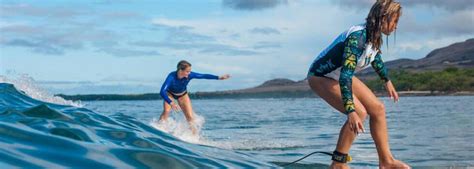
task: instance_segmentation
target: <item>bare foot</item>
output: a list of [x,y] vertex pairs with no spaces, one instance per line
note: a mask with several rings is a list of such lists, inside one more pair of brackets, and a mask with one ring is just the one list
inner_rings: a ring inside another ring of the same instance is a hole
[[333,161],[329,168],[332,169],[350,169],[350,168],[346,163],[342,163],[336,162]]
[[198,135],[197,129],[195,127],[191,127],[192,134],[194,135]]
[[191,130],[193,135],[197,135],[198,133],[196,126],[194,122],[188,122],[190,130]]
[[167,121],[167,117],[161,116],[160,115],[159,122],[166,122]]
[[403,162],[398,160],[395,160],[391,163],[383,164],[379,164],[379,168],[382,169],[411,169],[411,167],[407,165],[407,164]]

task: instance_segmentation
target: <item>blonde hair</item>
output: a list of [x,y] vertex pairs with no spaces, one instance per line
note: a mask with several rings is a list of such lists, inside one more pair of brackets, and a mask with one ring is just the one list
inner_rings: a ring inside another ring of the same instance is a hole
[[373,49],[380,49],[381,45],[383,44],[381,31],[383,24],[388,24],[394,19],[398,19],[396,18],[392,18],[393,14],[398,14],[398,17],[402,16],[401,15],[401,5],[399,2],[395,2],[392,0],[377,0],[373,6],[372,7],[366,19],[367,37],[367,42],[373,43],[372,44]]

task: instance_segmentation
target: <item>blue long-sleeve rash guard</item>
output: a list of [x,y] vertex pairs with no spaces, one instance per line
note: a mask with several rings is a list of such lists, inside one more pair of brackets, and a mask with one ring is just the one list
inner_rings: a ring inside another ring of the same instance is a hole
[[178,72],[174,71],[170,73],[169,73],[165,81],[161,87],[160,94],[163,99],[169,104],[172,102],[167,93],[169,92],[179,94],[177,93],[182,93],[186,91],[188,83],[193,79],[213,79],[218,80],[219,78],[218,76],[209,74],[202,74],[194,72],[191,72],[188,77],[189,78],[184,78],[178,79],[177,73]]

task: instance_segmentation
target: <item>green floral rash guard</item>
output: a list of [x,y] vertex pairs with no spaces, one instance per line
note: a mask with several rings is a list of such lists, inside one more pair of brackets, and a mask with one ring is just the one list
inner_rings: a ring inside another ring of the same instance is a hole
[[308,75],[313,76],[328,77],[339,81],[343,103],[345,110],[345,115],[355,111],[355,107],[352,90],[352,78],[355,72],[357,72],[371,65],[375,70],[381,79],[385,81],[389,80],[386,69],[382,60],[379,50],[373,50],[371,44],[366,43],[366,32],[365,25],[352,26],[348,31],[343,32],[331,45],[322,52],[319,55],[311,65]]

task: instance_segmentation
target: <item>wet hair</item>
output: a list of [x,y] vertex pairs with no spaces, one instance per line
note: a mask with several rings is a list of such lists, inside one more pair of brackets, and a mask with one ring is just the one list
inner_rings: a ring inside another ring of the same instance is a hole
[[189,62],[185,60],[181,60],[177,65],[177,69],[178,71],[181,70],[185,70],[187,68],[192,66]]
[[392,18],[393,14],[398,14],[399,18],[401,15],[401,7],[400,3],[392,0],[377,0],[371,9],[366,19],[367,37],[367,42],[371,43],[373,49],[380,49],[383,43],[382,38],[382,32],[381,34],[383,24],[389,24],[392,20],[398,18]]

